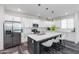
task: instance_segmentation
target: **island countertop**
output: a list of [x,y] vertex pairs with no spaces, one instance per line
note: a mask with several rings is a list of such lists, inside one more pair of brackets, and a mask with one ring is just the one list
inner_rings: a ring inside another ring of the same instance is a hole
[[61,33],[55,32],[46,32],[45,34],[41,35],[36,34],[32,34],[26,35],[36,41],[39,41],[44,40],[48,38],[53,37],[59,35],[61,35]]

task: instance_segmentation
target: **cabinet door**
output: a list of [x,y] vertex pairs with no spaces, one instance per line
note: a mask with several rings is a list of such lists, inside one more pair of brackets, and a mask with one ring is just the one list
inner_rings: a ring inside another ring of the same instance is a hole
[[32,38],[28,37],[28,49],[30,53],[34,54],[36,49],[34,48],[35,44],[34,46],[34,40]]

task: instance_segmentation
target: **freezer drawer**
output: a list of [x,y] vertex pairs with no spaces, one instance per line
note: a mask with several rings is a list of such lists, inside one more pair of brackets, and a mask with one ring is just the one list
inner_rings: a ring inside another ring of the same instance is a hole
[[13,41],[12,42],[13,46],[16,46],[21,44],[21,34],[19,33],[13,32]]

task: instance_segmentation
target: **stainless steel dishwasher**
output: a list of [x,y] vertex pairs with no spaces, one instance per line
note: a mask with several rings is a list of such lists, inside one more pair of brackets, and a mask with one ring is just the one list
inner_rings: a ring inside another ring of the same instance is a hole
[[21,22],[13,21],[5,21],[3,25],[3,29],[4,37],[4,49],[10,48],[21,44],[21,30],[22,32]]

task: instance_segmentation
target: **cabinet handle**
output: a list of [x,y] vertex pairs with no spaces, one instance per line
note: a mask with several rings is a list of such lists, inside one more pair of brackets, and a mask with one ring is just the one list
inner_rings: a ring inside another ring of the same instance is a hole
[[32,40],[32,43],[34,43],[34,40]]

